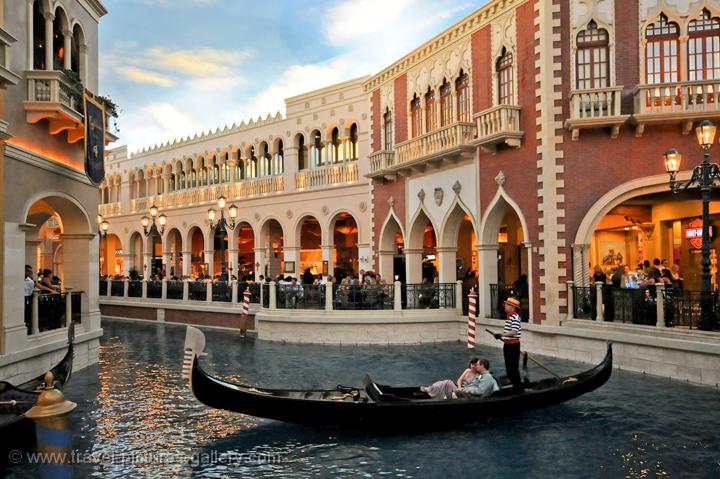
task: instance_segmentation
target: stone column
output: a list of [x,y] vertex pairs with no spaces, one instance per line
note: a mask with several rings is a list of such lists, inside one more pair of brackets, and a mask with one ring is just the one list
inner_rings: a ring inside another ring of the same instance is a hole
[[26,29],[27,33],[26,40],[27,43],[26,48],[26,58],[27,56],[26,70],[34,70],[34,29],[33,6],[34,0],[27,0],[26,9],[26,18],[27,16]]
[[78,64],[80,73],[80,77],[84,84],[87,84],[88,80],[88,67],[87,69],[88,61],[88,49],[86,44],[80,44],[79,47],[79,53]]
[[4,270],[8,276],[12,275],[18,280],[10,281],[3,281],[0,285],[3,294],[2,323],[2,354],[8,354],[22,351],[26,349],[27,331],[24,319],[24,282],[20,280],[20,272],[24,271],[25,257],[25,235],[35,230],[36,226],[28,224],[13,224],[5,221],[4,240],[3,244],[4,252]]
[[322,260],[327,261],[328,267],[328,275],[334,275],[334,245],[321,245],[322,253]]
[[328,282],[325,285],[326,293],[325,310],[328,311],[332,311],[333,309],[333,287],[332,283]]
[[665,283],[655,283],[656,291],[656,303],[657,319],[656,326],[659,328],[666,328],[665,317],[664,313],[665,309],[664,300],[664,294]]
[[204,253],[204,260],[206,264],[207,262],[208,268],[206,272],[210,277],[214,277],[214,250],[205,250]]
[[290,146],[288,147],[284,147],[283,170],[284,184],[284,189],[286,193],[296,191],[295,177],[298,170],[298,148],[294,146]]
[[[294,273],[289,273],[290,276],[299,277],[302,272],[300,269],[300,247],[296,246],[291,247],[287,245],[284,249],[284,259],[285,263],[290,262],[294,262],[295,266],[295,270]],[[280,272],[285,276],[284,270],[283,272]]]
[[574,291],[574,281],[566,281],[567,289],[567,312],[566,319],[574,319],[575,317]]
[[277,309],[277,301],[276,286],[276,282],[271,280],[269,288],[269,310],[273,310]]
[[485,317],[490,317],[492,305],[490,290],[490,285],[498,282],[498,244],[489,244],[487,245],[477,245],[479,258],[478,301],[477,313],[480,318],[484,313]]
[[148,280],[152,274],[152,256],[150,252],[143,252],[143,278]]
[[170,273],[172,268],[171,261],[171,253],[168,251],[163,251],[162,256],[163,267],[165,271],[165,276],[170,275]]
[[254,274],[255,276],[255,280],[258,281],[260,275],[266,276],[265,271],[265,248],[254,248],[255,266],[255,270]]
[[72,32],[68,30],[62,32],[63,36],[63,47],[64,51],[63,62],[63,68],[67,70],[71,70],[71,55],[72,47],[71,49]]
[[437,250],[439,258],[439,283],[451,283],[457,281],[456,257],[457,247],[438,247]]
[[416,284],[422,282],[422,249],[405,249],[404,251],[406,259],[406,279],[408,284]]
[[596,321],[600,322],[604,321],[603,306],[603,293],[602,289],[604,285],[602,282],[595,282],[594,286],[596,293]]
[[393,282],[394,294],[394,302],[393,309],[396,311],[402,311],[402,286],[399,280]]
[[385,280],[389,282],[394,280],[394,251],[378,251],[378,265],[379,273]]
[[44,13],[45,25],[45,70],[49,71],[53,71],[53,25],[54,15],[49,12]]
[[86,331],[94,331],[100,329],[100,312],[98,304],[98,280],[99,275],[98,266],[98,242],[96,234],[61,234],[60,239],[63,245],[64,263],[73,267],[65,268],[64,277],[64,286],[76,291],[83,291],[87,294],[81,294],[81,321]]
[[588,252],[591,245],[585,244],[572,244],[573,264],[573,275],[574,283],[579,286],[586,286],[590,285],[589,261]]
[[[239,273],[238,252],[237,248],[230,248],[226,251],[228,251],[228,265],[227,263],[228,278],[230,281],[232,274],[235,274],[237,277]],[[231,232],[228,232],[228,241],[230,242],[232,238]]]
[[[33,266],[34,273],[36,273],[37,251],[37,247],[41,244],[41,240],[25,240],[25,264]],[[44,265],[40,265],[41,268]]]
[[365,243],[363,244],[358,244],[358,259],[359,269],[366,270],[364,271],[374,270],[372,250],[370,244]]

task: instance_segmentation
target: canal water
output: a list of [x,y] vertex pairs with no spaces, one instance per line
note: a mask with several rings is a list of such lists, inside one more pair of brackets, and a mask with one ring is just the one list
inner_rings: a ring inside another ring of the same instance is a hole
[[[197,402],[180,376],[185,330],[182,326],[103,320],[104,335],[98,365],[74,374],[66,389],[66,396],[79,404],[73,415],[74,476],[103,478],[240,477],[277,478],[314,477],[448,478],[453,477],[533,478],[593,478],[720,477],[720,395],[717,390],[616,370],[603,388],[565,404],[512,417],[483,419],[480,411],[477,424],[454,430],[421,433],[375,434],[332,428],[309,428],[209,409]],[[471,356],[461,343],[391,347],[299,345],[264,342],[222,331],[207,331],[206,369],[221,376],[266,387],[309,388],[360,385],[366,371],[380,383],[415,384],[456,377]],[[0,476],[11,478],[38,477],[34,466],[23,463],[0,470]],[[588,365],[543,357],[545,363],[558,372],[568,374],[586,369]],[[492,371],[504,372],[500,349],[481,347],[476,353],[490,359]],[[531,378],[548,374],[530,366]]]

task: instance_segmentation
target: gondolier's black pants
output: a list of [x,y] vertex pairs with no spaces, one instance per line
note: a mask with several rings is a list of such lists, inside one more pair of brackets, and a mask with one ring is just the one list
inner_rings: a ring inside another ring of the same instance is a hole
[[507,377],[512,383],[515,389],[519,391],[523,389],[523,385],[519,371],[520,349],[520,343],[504,344],[503,349]]

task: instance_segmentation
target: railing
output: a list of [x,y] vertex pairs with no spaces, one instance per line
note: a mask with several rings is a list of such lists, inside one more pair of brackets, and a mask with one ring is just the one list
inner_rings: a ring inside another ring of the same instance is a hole
[[78,323],[81,321],[81,298],[82,292],[67,292],[59,293],[41,294],[36,291],[33,294],[24,298],[24,321],[26,325],[28,335],[31,335],[62,328],[68,325],[70,321]]
[[213,282],[211,287],[212,289],[212,301],[215,302],[217,301],[222,302],[232,302],[232,289],[229,283],[222,281],[224,282]]
[[671,114],[675,113],[682,114],[693,113],[720,112],[720,80],[710,80],[706,81],[684,82],[652,85],[639,85],[634,89],[635,114],[645,115],[650,114]]
[[570,120],[598,119],[613,117],[617,117],[621,115],[621,97],[623,86],[618,87],[612,87],[581,90],[575,90],[570,92]]
[[504,302],[511,296],[515,296],[513,285],[505,284],[489,284],[490,294],[491,318],[498,319],[505,319],[506,315],[504,309]]
[[61,71],[53,70],[32,70],[26,72],[28,83],[28,100],[31,102],[44,102],[59,103],[75,111],[78,115],[82,116],[83,106],[76,103],[75,99],[70,93],[70,88],[65,79],[64,75]]
[[146,288],[146,298],[159,299],[162,297],[162,281],[147,281]]
[[281,284],[277,286],[277,307],[281,309],[311,309],[316,310],[325,309],[325,285],[287,284]]
[[574,311],[574,317],[580,319],[590,319],[596,317],[596,305],[594,287],[584,286],[577,286],[573,285],[572,288]]
[[255,179],[247,179],[233,185],[233,197],[245,197],[261,195],[280,192],[284,191],[284,180],[282,175],[268,177]]
[[354,285],[346,286],[335,284],[333,286],[333,310],[392,310],[394,307],[394,287],[392,284],[388,285]]
[[377,152],[373,153],[369,156],[370,166],[370,170],[372,173],[390,168],[395,165],[395,151],[382,150]]
[[166,299],[181,300],[183,299],[184,289],[184,281],[170,280],[172,281],[167,281],[166,290]]
[[107,291],[109,282],[108,281],[101,278],[99,281],[99,296],[107,296]]
[[295,175],[295,185],[298,190],[322,186],[333,185],[333,186],[357,181],[358,177],[358,170],[357,163],[348,163],[339,165],[331,165],[318,168],[314,168],[298,171]]
[[521,107],[509,105],[501,105],[482,111],[474,116],[477,132],[477,139],[481,142],[500,137],[507,134],[518,134],[520,131],[520,115]]
[[238,295],[237,302],[244,302],[244,293],[248,287],[250,291],[250,304],[259,304],[261,292],[260,291],[261,287],[261,283],[238,282]]
[[[664,313],[665,322],[667,326],[674,326],[685,327],[691,329],[698,329],[701,318],[701,297],[702,293],[698,291],[686,291],[675,289],[665,288],[664,293],[665,304]],[[712,295],[713,314],[717,323],[720,313],[720,298],[717,290]]]
[[122,207],[120,202],[116,202],[114,203],[110,203],[100,204],[98,208],[98,212],[101,216],[106,217],[120,215],[122,211]]
[[129,280],[128,283],[128,297],[142,297],[143,281],[139,280]]
[[424,283],[420,284],[408,284],[404,285],[405,309],[426,309],[455,308],[455,291],[456,283],[443,283],[437,284]]
[[113,296],[117,296],[121,297],[124,296],[124,281],[122,280],[112,280],[110,285],[111,289],[110,295]]
[[439,154],[463,145],[470,145],[476,134],[476,124],[467,122],[458,122],[427,133],[397,145],[396,150],[396,156],[397,164],[400,164],[421,159],[428,156]]
[[188,283],[188,296],[189,300],[202,301],[206,301],[207,297],[207,287],[205,283],[201,281],[192,281]]

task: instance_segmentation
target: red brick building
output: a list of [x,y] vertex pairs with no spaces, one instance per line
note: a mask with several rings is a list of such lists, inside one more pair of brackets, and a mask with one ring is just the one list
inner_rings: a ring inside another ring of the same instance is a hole
[[[643,259],[663,258],[678,270],[688,288],[699,290],[699,250],[688,240],[694,230],[689,223],[700,215],[699,193],[692,189],[681,195],[670,194],[662,155],[672,146],[684,153],[680,176],[686,178],[703,157],[692,130],[696,121],[720,117],[720,2],[715,0],[674,2],[659,0],[494,0],[370,78],[364,85],[371,100],[371,156],[373,245],[380,274],[416,283],[424,281],[479,283],[480,314],[495,315],[498,296],[524,274],[529,278],[527,292],[518,284],[533,322],[556,321],[567,316],[568,282],[588,285],[595,264],[608,273],[627,264],[632,273]],[[711,203],[711,214],[720,214],[720,202]],[[713,282],[718,273],[713,263]]]

